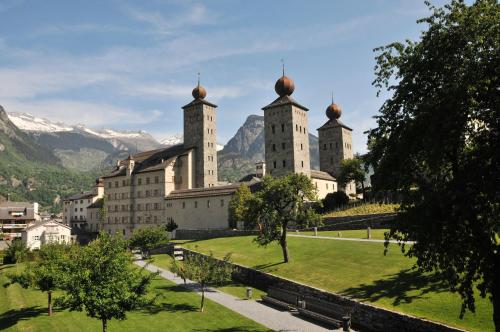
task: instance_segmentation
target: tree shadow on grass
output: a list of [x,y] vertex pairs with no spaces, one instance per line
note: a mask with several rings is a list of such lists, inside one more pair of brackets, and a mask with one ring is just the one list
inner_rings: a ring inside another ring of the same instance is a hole
[[413,270],[407,269],[395,274],[391,275],[384,279],[375,281],[373,284],[363,284],[357,287],[350,288],[341,293],[363,301],[375,302],[383,298],[393,299],[393,305],[397,306],[403,303],[410,303],[417,299],[427,298],[429,293],[438,293],[448,291],[449,287],[444,278],[440,274],[424,275],[420,272]]
[[13,265],[0,265],[0,271],[13,268]]
[[235,327],[226,328],[202,329],[195,329],[191,331],[202,332],[211,332],[215,331],[222,332],[255,332],[262,331],[254,328],[255,327],[243,326],[239,326]]
[[32,307],[17,309],[12,309],[7,311],[0,314],[0,330],[6,329],[15,325],[19,322],[24,320],[28,320],[35,317],[47,312],[47,308],[42,308],[38,306],[30,306]]
[[186,292],[190,292],[191,290],[186,287],[189,285],[168,285],[166,286],[159,286],[155,287],[155,290],[162,290],[171,292],[175,292],[177,293],[181,292],[185,293]]
[[158,304],[153,304],[143,308],[142,311],[144,311],[148,313],[149,314],[157,314],[164,311],[169,312],[183,312],[183,313],[199,311],[199,307],[186,303],[173,304],[171,303],[156,303]]
[[[272,263],[261,264],[253,266],[252,268],[257,270],[261,270],[269,268],[275,266],[280,265],[285,263],[281,261],[280,262]],[[268,271],[266,272],[269,272],[277,269],[273,269]]]

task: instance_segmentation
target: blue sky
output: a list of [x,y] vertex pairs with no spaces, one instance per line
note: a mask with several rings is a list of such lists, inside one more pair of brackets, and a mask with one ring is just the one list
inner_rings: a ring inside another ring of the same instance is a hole
[[330,102],[332,90],[335,102],[343,108],[342,121],[354,129],[354,149],[359,152],[366,152],[366,138],[363,132],[376,124],[373,118],[384,99],[376,97],[376,89],[372,87],[375,47],[408,38],[415,40],[425,26],[414,21],[429,14],[421,0],[309,1],[238,1],[234,0],[190,1],[90,1],[40,1],[0,0],[0,103],[10,112],[25,112],[70,124],[82,123],[95,128],[111,127],[115,129],[146,130],[159,139],[182,131],[182,106],[191,101],[191,91],[196,83],[197,72],[201,72],[201,80],[207,91],[207,99],[218,104],[218,142],[225,143],[250,114],[263,114],[261,108],[275,99],[274,84],[281,74],[281,58],[286,62],[286,74],[294,80],[296,87],[293,97],[309,109],[309,129],[313,134],[327,120],[323,112]]

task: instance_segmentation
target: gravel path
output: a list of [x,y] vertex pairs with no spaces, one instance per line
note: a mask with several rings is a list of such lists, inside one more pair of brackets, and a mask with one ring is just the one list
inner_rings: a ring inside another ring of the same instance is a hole
[[[275,331],[295,331],[306,332],[333,331],[314,324],[297,317],[288,312],[278,310],[263,304],[263,303],[251,300],[243,300],[233,296],[214,289],[210,289],[205,292],[205,297],[226,307],[262,325]],[[184,281],[169,271],[157,267],[150,264],[145,268],[150,271],[155,272],[159,271],[162,277],[184,287]],[[201,294],[199,290],[199,285],[192,281],[188,280],[185,287]],[[147,264],[140,259],[134,262],[141,267]],[[342,331],[342,329],[338,329],[334,331]]]
[[[385,241],[386,240],[370,239],[350,238],[344,238],[325,236],[304,235],[291,234],[287,235],[293,237],[312,238],[321,239],[333,240],[350,241],[367,242],[384,243]],[[404,243],[409,244],[413,244],[416,242],[412,241],[407,241]],[[398,242],[394,240],[390,240],[389,243],[393,243],[397,244]]]

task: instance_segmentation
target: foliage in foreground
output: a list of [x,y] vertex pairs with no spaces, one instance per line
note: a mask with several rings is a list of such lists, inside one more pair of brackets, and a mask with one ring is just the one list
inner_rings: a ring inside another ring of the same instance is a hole
[[358,183],[361,186],[364,200],[365,196],[365,188],[364,183],[366,176],[366,172],[364,168],[362,159],[358,154],[354,158],[342,160],[341,164],[340,173],[337,179],[340,187],[344,187],[351,182],[354,182],[357,187]]
[[255,240],[260,246],[265,246],[273,242],[278,242],[282,249],[284,262],[290,262],[289,253],[287,243],[287,228],[291,225],[298,227],[308,227],[311,225],[317,226],[321,224],[321,217],[306,203],[316,201],[316,189],[311,181],[306,175],[300,174],[292,173],[286,176],[278,178],[267,176],[263,178],[262,185],[260,190],[252,194],[245,193],[245,199],[235,203],[241,205],[238,209],[241,213],[241,217],[244,222],[247,229],[255,229],[257,226],[260,232]]
[[150,227],[142,229],[137,229],[134,231],[130,240],[130,247],[140,250],[143,258],[149,258],[151,250],[158,248],[168,243],[168,235],[166,229],[162,227],[158,226],[159,227]]
[[222,260],[216,259],[211,252],[208,256],[200,254],[187,254],[182,263],[175,260],[173,261],[171,270],[185,281],[187,278],[200,284],[202,294],[201,298],[200,311],[203,312],[204,308],[205,291],[207,286],[216,286],[221,285],[231,280],[232,268],[230,264],[230,260],[231,254],[226,254]]
[[454,1],[442,8],[431,7],[432,15],[419,21],[428,25],[417,42],[395,43],[378,49],[375,86],[381,89],[385,87],[393,94],[381,107],[377,122],[378,127],[369,132],[369,161],[375,172],[371,182],[376,189],[399,190],[402,200],[398,221],[391,230],[389,237],[402,241],[413,239],[418,242],[409,248],[402,247],[408,256],[417,258],[417,266],[424,271],[435,270],[443,274],[452,290],[458,292],[463,300],[461,315],[467,310],[475,311],[474,289],[476,285],[482,297],[490,296],[494,309],[493,318],[497,330],[500,330],[500,244],[496,239],[500,231],[500,103],[498,90],[500,61],[500,6],[496,0],[479,0],[470,6],[461,1]]
[[29,254],[29,250],[24,242],[20,239],[16,238],[11,242],[7,244],[7,248],[4,253],[3,262],[5,264],[14,264],[19,262],[23,262]]
[[41,247],[37,255],[34,263],[29,263],[22,273],[18,274],[9,275],[11,283],[18,283],[24,288],[34,288],[47,293],[48,311],[48,315],[52,316],[52,294],[55,290],[59,289],[63,280],[64,266],[67,261],[67,256],[70,249],[69,245],[52,243],[50,244],[46,244]]
[[98,238],[87,246],[81,248],[75,247],[69,258],[64,275],[65,279],[60,287],[65,291],[65,295],[56,302],[63,307],[79,311],[85,310],[88,316],[101,320],[103,332],[107,331],[107,323],[112,319],[122,320],[126,318],[126,312],[151,304],[152,300],[145,297],[149,285],[156,274],[134,268],[131,263],[132,256],[126,251],[126,241],[117,236],[111,236],[105,233],[101,233]]

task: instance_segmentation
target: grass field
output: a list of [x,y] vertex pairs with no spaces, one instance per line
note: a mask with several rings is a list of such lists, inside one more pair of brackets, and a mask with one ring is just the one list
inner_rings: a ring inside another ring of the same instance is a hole
[[369,204],[364,204],[357,206],[352,207],[344,210],[328,212],[322,216],[326,217],[339,217],[361,215],[377,214],[386,213],[394,213],[399,206],[399,204],[389,204],[367,203]]
[[211,250],[217,258],[231,251],[233,262],[311,285],[319,288],[336,292],[383,307],[474,331],[493,331],[491,303],[486,299],[478,299],[476,314],[467,313],[462,321],[459,317],[461,301],[458,295],[448,291],[445,283],[435,276],[422,275],[411,269],[414,261],[403,256],[396,245],[391,245],[387,256],[383,255],[383,243],[374,243],[307,238],[289,238],[291,262],[287,264],[282,263],[282,255],[280,247],[274,244],[264,248],[252,242],[253,237],[232,237],[200,241],[186,242],[185,247],[207,253]]
[[[158,292],[161,296],[154,307],[128,314],[125,321],[111,320],[108,327],[109,331],[232,331],[269,331],[266,328],[220,305],[209,300],[205,302],[205,312],[199,312],[200,296],[170,282],[158,277],[152,284],[151,294]],[[0,266],[0,330],[11,331],[100,331],[101,323],[96,319],[89,318],[82,312],[56,311],[53,317],[49,317],[46,312],[46,294],[33,290],[24,290],[17,285],[13,285],[6,288],[2,287],[6,281],[6,272],[16,271],[17,267],[10,265]]]
[[[237,282],[233,282],[226,285],[222,286],[216,288],[221,291],[232,295],[241,299],[246,299],[246,290],[247,286]],[[173,259],[172,257],[166,254],[161,254],[157,255],[153,255],[154,259],[152,263],[154,265],[164,269],[170,270]],[[254,288],[253,289],[253,300],[260,299],[265,293],[264,291]]]
[[[318,230],[318,236],[325,236],[339,238],[337,237],[348,238],[352,238],[367,239],[367,230],[350,230],[328,231],[322,231]],[[371,239],[384,240],[384,233],[389,230],[385,229],[371,229]],[[306,231],[297,233],[300,235],[314,235],[314,231]],[[291,235],[298,234],[292,232]],[[340,237],[339,235],[340,232]]]

